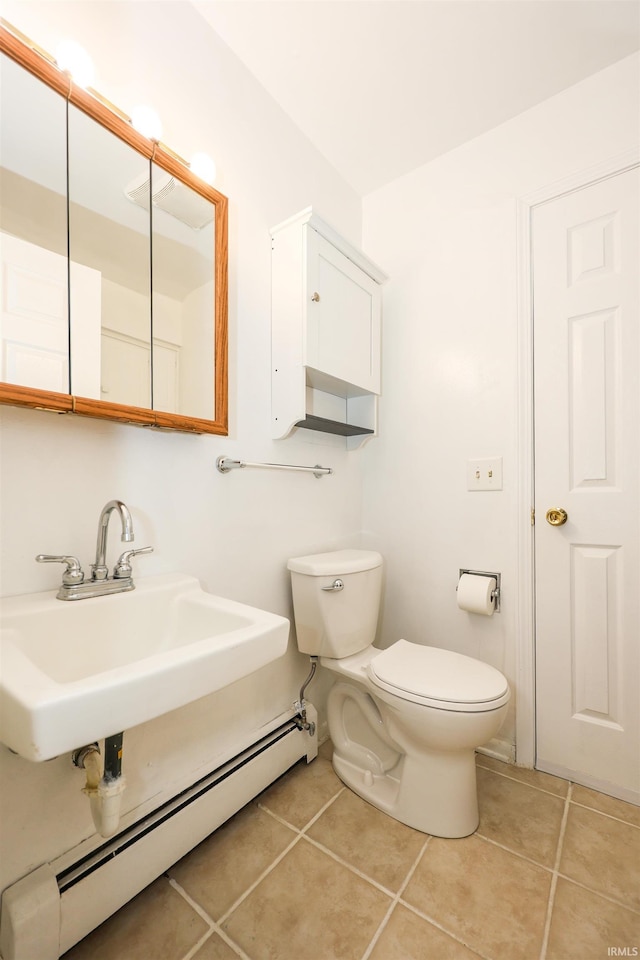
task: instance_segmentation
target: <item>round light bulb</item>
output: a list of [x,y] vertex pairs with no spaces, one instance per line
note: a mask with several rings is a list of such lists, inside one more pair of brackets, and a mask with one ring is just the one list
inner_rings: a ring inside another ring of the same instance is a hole
[[190,163],[190,168],[192,172],[206,183],[211,184],[215,181],[216,173],[216,165],[212,158],[207,154],[203,152],[196,152],[193,156]]
[[133,127],[141,134],[149,139],[156,141],[160,140],[162,133],[162,124],[158,113],[151,107],[144,105],[140,105],[133,108],[131,118]]
[[95,80],[95,69],[92,59],[80,44],[71,40],[62,40],[56,48],[56,61],[58,66],[62,71],[70,74],[74,82],[80,87],[85,88],[92,86]]

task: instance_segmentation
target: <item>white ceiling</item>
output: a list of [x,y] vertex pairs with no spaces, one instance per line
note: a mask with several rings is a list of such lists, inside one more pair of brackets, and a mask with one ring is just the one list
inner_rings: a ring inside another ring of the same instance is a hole
[[193,4],[319,150],[361,196],[410,171],[628,55],[640,48],[640,4],[634,0],[192,0]]

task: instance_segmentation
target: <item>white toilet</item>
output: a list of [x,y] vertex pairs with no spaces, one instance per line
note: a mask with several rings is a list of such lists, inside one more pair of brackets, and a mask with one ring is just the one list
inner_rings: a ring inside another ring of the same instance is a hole
[[339,676],[328,697],[328,727],[334,747],[333,766],[341,780],[360,796],[399,821],[431,835],[452,838],[473,834],[479,823],[474,750],[497,734],[504,720],[510,695],[507,680],[498,670],[478,660],[449,651],[399,640],[383,651],[373,647],[380,601],[383,559],[378,552],[355,550],[343,550],[291,559],[288,564],[291,575],[298,648],[301,652],[320,657],[320,664]]

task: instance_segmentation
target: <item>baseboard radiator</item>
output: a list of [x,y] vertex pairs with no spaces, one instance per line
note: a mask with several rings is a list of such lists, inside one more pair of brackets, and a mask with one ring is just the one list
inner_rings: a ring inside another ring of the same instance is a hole
[[[0,953],[3,960],[55,960],[131,899],[262,791],[301,758],[313,759],[317,752],[317,739],[289,718],[224,764],[69,867],[56,872],[55,863],[43,865],[3,891],[0,919]],[[315,721],[315,709],[307,703],[309,718]]]

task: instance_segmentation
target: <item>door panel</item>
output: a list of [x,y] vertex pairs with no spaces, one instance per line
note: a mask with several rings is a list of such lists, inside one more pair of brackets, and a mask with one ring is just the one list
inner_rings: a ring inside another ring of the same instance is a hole
[[[535,386],[536,696],[537,766],[628,800],[640,802],[640,719],[639,712],[640,478],[640,360],[638,302],[638,172],[636,168],[537,207],[533,215],[534,374]],[[563,508],[569,514],[566,524],[554,527],[544,521],[549,508]]]
[[150,366],[151,352],[149,346],[146,342],[111,331],[103,327],[101,342],[101,390],[102,398],[108,401],[149,408],[151,404],[150,395]]
[[69,334],[67,302],[67,259],[61,255],[21,239],[2,233],[0,237],[0,251],[2,282],[0,326],[0,381],[62,393],[69,393],[69,366],[68,362]]

